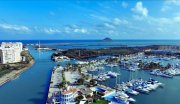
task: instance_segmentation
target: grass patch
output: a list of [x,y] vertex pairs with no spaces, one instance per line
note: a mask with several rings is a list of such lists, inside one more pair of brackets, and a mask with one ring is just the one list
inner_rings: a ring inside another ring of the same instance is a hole
[[11,72],[13,70],[7,69],[0,69],[0,77],[1,77],[6,74]]
[[96,102],[90,103],[88,104],[108,104],[108,101],[104,100],[97,100]]

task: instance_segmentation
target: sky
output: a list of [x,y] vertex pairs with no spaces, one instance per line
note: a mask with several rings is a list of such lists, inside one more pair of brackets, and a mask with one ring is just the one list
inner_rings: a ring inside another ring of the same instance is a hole
[[113,39],[141,39],[139,40],[148,39],[180,39],[180,0],[28,0],[0,0],[0,40],[34,40],[45,39],[54,40],[52,39],[61,40],[81,40],[102,39],[106,37],[109,37]]

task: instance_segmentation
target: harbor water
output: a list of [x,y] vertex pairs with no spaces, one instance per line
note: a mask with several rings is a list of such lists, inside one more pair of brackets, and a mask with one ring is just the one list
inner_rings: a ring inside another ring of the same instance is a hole
[[38,51],[31,48],[30,47],[30,52],[35,59],[35,64],[30,68],[15,79],[11,81],[0,87],[0,104],[45,104],[47,94],[49,83],[51,70],[54,66],[54,62],[51,61],[50,58],[52,51],[44,51],[39,54]]
[[[0,87],[0,104],[45,104],[48,91],[50,76],[52,69],[57,63],[51,61],[50,57],[53,52],[54,51],[43,51],[39,52],[31,47],[29,48],[30,52],[35,59],[35,64],[30,68],[15,79],[11,81]],[[121,74],[116,80],[115,78],[113,78],[108,80],[103,83],[111,87],[114,87],[117,79],[117,81],[118,82],[128,81],[131,78],[141,78],[146,79],[153,78],[165,84],[164,88],[158,88],[157,90],[153,91],[148,94],[140,94],[136,96],[130,96],[137,100],[134,104],[180,104],[180,98],[179,100],[180,92],[180,76],[176,76],[171,79],[172,78],[166,78],[158,77],[150,75],[147,71],[143,71],[131,72],[124,70],[119,67],[116,67],[112,69],[106,68],[106,70],[112,70]],[[79,47],[79,45],[75,44],[74,44],[75,45],[71,45],[65,46],[67,45],[60,45],[56,46],[50,45],[53,47],[64,48]],[[88,48],[92,46],[94,48],[102,48],[97,46],[99,45],[94,43],[93,44],[95,45],[87,46],[82,46]],[[79,42],[78,44],[84,44],[80,42]],[[149,45],[154,45],[154,43],[153,43]],[[102,47],[106,47],[105,45]],[[107,47],[109,46],[111,45],[107,45]]]

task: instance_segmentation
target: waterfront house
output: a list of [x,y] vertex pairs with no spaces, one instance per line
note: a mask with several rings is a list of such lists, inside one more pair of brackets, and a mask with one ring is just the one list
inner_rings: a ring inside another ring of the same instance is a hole
[[60,90],[60,95],[59,100],[60,104],[75,104],[75,98],[77,95],[77,89],[72,87],[73,86],[67,86],[63,88]]

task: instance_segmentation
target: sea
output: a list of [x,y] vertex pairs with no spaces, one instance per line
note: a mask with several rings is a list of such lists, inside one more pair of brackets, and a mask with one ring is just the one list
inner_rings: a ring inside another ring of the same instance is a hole
[[22,42],[24,44],[37,44],[49,46],[49,47],[54,48],[70,49],[75,48],[101,48],[114,47],[127,46],[132,47],[139,46],[156,45],[180,45],[180,40],[116,40],[110,41],[94,40],[0,40],[0,42]]
[[[0,87],[0,104],[45,104],[48,92],[49,83],[53,67],[58,63],[51,61],[50,57],[51,55],[54,51],[50,50],[51,51],[42,51],[40,52],[36,50],[32,47],[28,46],[30,52],[34,58],[35,60],[35,64],[30,68],[24,72],[18,77],[16,79],[12,80]],[[138,71],[134,73],[124,70],[118,67],[114,67],[113,71],[115,71],[121,74],[118,78],[118,83],[124,82],[129,80],[129,76],[133,76],[133,78],[142,78],[146,80],[146,79],[153,78],[163,83],[164,83],[164,88],[158,88],[157,90],[153,91],[148,94],[140,94],[137,96],[130,96],[137,100],[136,101],[136,102],[132,104],[180,104],[180,76],[176,76],[173,78],[164,78],[150,75],[147,71]],[[25,44],[39,44],[45,45],[52,48],[71,49],[74,48],[88,48],[92,49],[97,48],[103,48],[114,47],[127,46],[134,47],[152,45],[179,45],[180,47],[180,40],[115,40],[107,42],[99,40],[0,40],[0,42],[22,42]],[[115,83],[117,79],[110,79],[102,83],[111,87],[114,87],[116,83]],[[105,70],[111,70],[113,69],[107,69]],[[61,63],[59,64],[63,64],[65,63]]]

